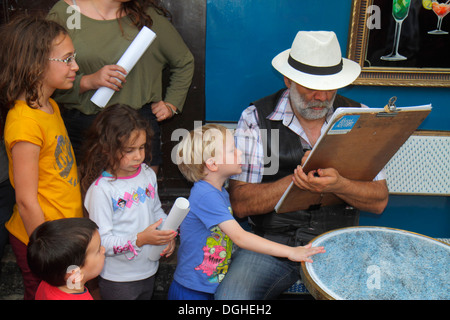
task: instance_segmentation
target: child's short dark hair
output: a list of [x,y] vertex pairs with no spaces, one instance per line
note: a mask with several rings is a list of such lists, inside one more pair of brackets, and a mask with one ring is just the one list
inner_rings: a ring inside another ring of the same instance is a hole
[[68,267],[72,265],[82,267],[85,262],[87,248],[95,232],[98,228],[97,224],[88,218],[66,218],[45,222],[36,228],[30,237],[27,250],[27,258],[30,269],[35,275],[53,286],[63,286],[66,282],[65,277]]

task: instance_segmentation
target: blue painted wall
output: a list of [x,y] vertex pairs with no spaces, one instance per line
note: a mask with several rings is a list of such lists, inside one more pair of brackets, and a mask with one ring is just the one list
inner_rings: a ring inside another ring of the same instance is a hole
[[[351,0],[323,0],[319,2],[299,0],[207,0],[206,47],[206,121],[225,121],[236,122],[244,108],[252,101],[276,91],[284,86],[282,76],[271,67],[271,59],[282,50],[289,49],[298,30],[330,30],[336,33],[340,43],[343,56],[346,56],[351,6]],[[436,237],[450,237],[450,197],[441,197],[391,196],[388,207],[381,217],[362,212],[360,225],[379,225],[404,229]],[[419,105],[433,103],[433,111],[419,128],[429,130],[450,130],[450,88],[428,88],[351,86],[338,91],[342,94],[372,107],[383,107],[391,96],[397,96],[397,106]]]

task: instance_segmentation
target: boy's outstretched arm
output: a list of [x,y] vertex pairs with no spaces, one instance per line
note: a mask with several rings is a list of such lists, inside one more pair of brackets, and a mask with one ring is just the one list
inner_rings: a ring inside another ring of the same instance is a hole
[[238,224],[236,220],[232,219],[223,222],[219,224],[220,229],[229,236],[232,241],[239,247],[248,250],[254,251],[260,253],[278,257],[288,258],[290,260],[298,262],[304,261],[309,262],[313,262],[309,257],[316,254],[325,252],[324,247],[312,247],[310,243],[307,246],[291,247],[271,241],[246,231]]

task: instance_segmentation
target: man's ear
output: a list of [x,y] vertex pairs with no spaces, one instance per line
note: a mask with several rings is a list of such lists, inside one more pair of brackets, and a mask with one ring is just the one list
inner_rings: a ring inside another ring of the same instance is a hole
[[290,88],[291,84],[291,79],[290,79],[285,76],[284,77],[284,82],[287,88]]
[[208,158],[205,162],[205,165],[208,170],[212,172],[213,172],[217,171],[218,167],[215,159],[211,157],[212,158]]

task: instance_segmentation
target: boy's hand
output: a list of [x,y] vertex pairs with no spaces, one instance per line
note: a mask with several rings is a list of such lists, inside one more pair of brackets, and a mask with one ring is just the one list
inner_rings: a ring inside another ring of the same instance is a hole
[[312,247],[312,243],[309,243],[309,244],[305,246],[293,247],[291,253],[288,257],[289,260],[299,262],[303,261],[312,263],[313,262],[309,257],[316,254],[321,253],[325,253],[324,247]]

